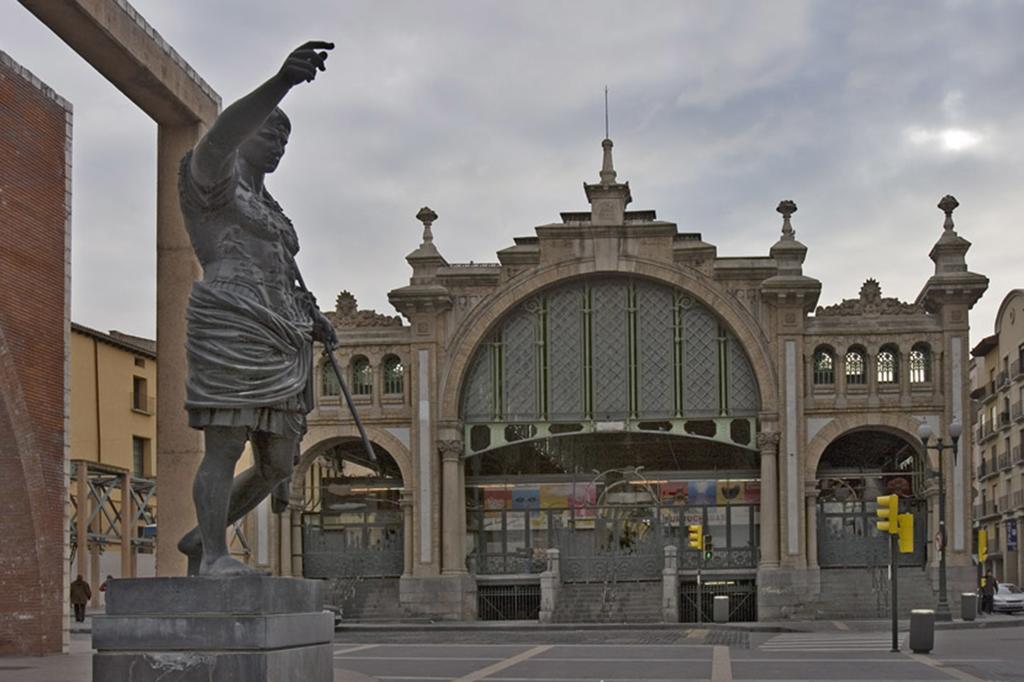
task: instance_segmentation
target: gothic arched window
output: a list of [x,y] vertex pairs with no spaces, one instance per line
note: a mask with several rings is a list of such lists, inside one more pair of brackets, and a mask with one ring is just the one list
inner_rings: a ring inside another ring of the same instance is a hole
[[882,347],[877,356],[877,380],[879,384],[895,384],[899,382],[898,349],[890,345]]
[[862,385],[866,383],[866,353],[861,347],[851,347],[847,352],[845,358],[845,376],[847,385]]
[[909,355],[909,361],[910,379],[911,383],[927,383],[931,381],[931,356],[930,347],[924,343],[915,344]]
[[352,360],[352,393],[355,395],[372,395],[372,374],[369,362],[367,358],[363,356],[358,356]]
[[393,355],[389,355],[383,359],[383,393],[391,395],[404,393],[404,366],[399,358]]
[[818,348],[814,354],[813,381],[815,385],[830,385],[835,383],[835,358],[832,349],[824,346]]

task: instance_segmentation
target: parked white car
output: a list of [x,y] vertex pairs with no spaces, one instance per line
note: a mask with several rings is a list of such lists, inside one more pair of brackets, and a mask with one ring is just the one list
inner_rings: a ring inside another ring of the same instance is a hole
[[1010,613],[1024,611],[1024,590],[1014,584],[1008,583],[999,583],[993,602],[993,610],[996,612],[1003,612]]

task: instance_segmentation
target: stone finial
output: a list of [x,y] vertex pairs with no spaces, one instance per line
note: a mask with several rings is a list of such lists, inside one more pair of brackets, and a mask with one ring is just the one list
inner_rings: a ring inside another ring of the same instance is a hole
[[602,142],[603,154],[602,169],[600,172],[600,184],[605,185],[610,185],[615,183],[617,174],[613,167],[612,154],[613,143],[609,138],[605,138]]
[[425,206],[416,214],[416,218],[423,223],[424,228],[423,233],[423,243],[432,243],[432,238],[431,225],[439,216],[431,209]]
[[953,230],[954,224],[952,216],[953,212],[959,205],[959,203],[956,198],[951,195],[945,195],[938,204],[937,207],[944,212],[945,216],[944,225],[943,223],[944,230],[949,231]]
[[791,240],[795,238],[795,232],[791,225],[790,219],[793,213],[797,211],[797,206],[793,200],[781,200],[776,209],[783,216],[782,239]]

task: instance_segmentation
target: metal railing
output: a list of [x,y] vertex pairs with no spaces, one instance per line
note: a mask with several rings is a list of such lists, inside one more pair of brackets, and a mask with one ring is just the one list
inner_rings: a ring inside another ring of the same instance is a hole
[[[729,622],[757,622],[757,588],[754,580],[736,580],[708,581],[705,577],[705,581],[701,586],[701,622],[708,623],[713,621],[714,596],[729,596]],[[697,622],[697,586],[695,582],[682,582],[680,586],[680,622]]]
[[541,592],[539,583],[530,583],[526,584],[482,584],[477,587],[478,611],[478,620],[535,620],[539,618]]
[[977,471],[977,475],[979,479],[986,477],[989,473],[988,468],[988,461],[982,458],[978,466]]
[[1018,509],[1024,507],[1024,490],[1019,490],[1014,492],[1012,496],[1013,502],[1013,508]]
[[1005,511],[1009,509],[1009,495],[1003,495],[998,498],[998,508]]
[[1010,424],[1011,420],[1009,411],[1003,411],[998,414],[998,425],[999,429],[1007,428]]
[[1022,410],[1022,404],[1019,400],[1015,402],[1011,403],[1011,418],[1016,421],[1024,417],[1024,410]]
[[1010,375],[1012,379],[1016,379],[1022,375],[1022,367],[1020,359],[1013,361],[1010,366]]
[[1020,445],[1012,447],[1012,457],[1015,462],[1019,463],[1024,462],[1024,456],[1022,456],[1022,449]]
[[999,470],[1006,470],[1011,468],[1012,464],[1009,451],[998,454],[998,458]]
[[133,391],[129,393],[130,409],[134,411],[150,415],[155,413],[155,409],[156,398],[153,396],[148,396]]
[[1001,390],[1007,388],[1010,384],[1008,371],[1004,370],[998,373],[996,381],[997,386]]

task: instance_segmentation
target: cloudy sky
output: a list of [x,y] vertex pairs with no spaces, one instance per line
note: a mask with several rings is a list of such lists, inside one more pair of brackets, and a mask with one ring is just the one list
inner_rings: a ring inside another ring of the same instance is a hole
[[[884,295],[912,301],[934,268],[927,254],[941,232],[940,196],[958,197],[957,231],[973,243],[967,264],[992,280],[989,291],[973,311],[972,339],[991,333],[996,309],[1007,291],[1022,284],[1019,218],[1024,214],[1024,40],[1024,3],[995,1],[785,2],[423,1],[134,0],[134,6],[229,103],[273,73],[291,48],[310,38],[336,41],[326,74],[292,91],[283,104],[295,125],[287,155],[268,185],[297,226],[303,249],[298,259],[311,288],[327,309],[341,289],[353,291],[362,306],[391,313],[386,291],[407,284],[410,271],[403,257],[421,241],[416,211],[427,204],[439,214],[434,241],[449,262],[495,261],[495,252],[565,211],[588,208],[580,183],[597,181],[604,128],[603,87],[608,86],[617,172],[632,185],[635,209],[652,209],[685,232],[699,232],[725,256],[765,255],[779,235],[778,200],[795,199],[797,237],[810,248],[803,272],[823,281],[822,305],[855,296],[867,276],[880,280]],[[17,3],[0,6],[0,47],[75,106],[72,318],[88,326],[150,336],[155,333],[155,125]]]

